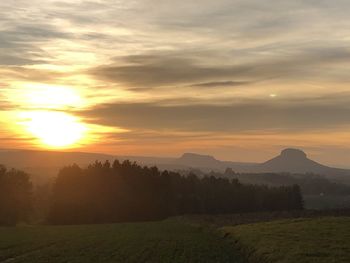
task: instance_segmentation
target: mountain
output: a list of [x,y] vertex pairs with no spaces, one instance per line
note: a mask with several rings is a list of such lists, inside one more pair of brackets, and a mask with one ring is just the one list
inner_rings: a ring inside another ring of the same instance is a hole
[[293,173],[304,174],[309,173],[321,175],[337,181],[343,182],[347,181],[349,184],[350,180],[350,169],[345,169],[335,168],[323,165],[312,160],[307,157],[306,153],[301,150],[289,148],[282,151],[279,156],[260,164],[256,165],[251,172],[255,172],[262,173],[266,172],[279,173]]
[[174,160],[174,162],[180,165],[195,168],[200,168],[206,170],[214,170],[223,171],[227,168],[236,168],[239,170],[256,165],[255,163],[229,162],[231,161],[221,161],[216,159],[212,156],[208,155],[203,155],[192,153],[185,153],[179,158]]
[[302,150],[296,149],[290,149],[290,148],[282,151],[280,155],[258,166],[260,171],[277,172],[302,173],[311,173],[325,175],[350,175],[350,169],[345,169],[335,168],[323,165],[312,160],[308,158],[306,154]]
[[350,185],[350,170],[329,167],[318,163],[308,158],[306,154],[301,150],[295,149],[285,149],[277,157],[262,163],[246,163],[226,161],[219,160],[209,155],[202,155],[194,153],[184,153],[181,157],[177,158],[144,157],[140,156],[117,156],[93,153],[71,152],[40,151],[18,150],[0,150],[0,163],[10,167],[14,167],[28,172],[32,174],[37,178],[44,179],[49,177],[51,178],[56,175],[61,167],[75,163],[81,166],[85,166],[97,160],[101,161],[118,159],[122,161],[126,159],[137,162],[143,165],[152,166],[157,166],[161,169],[176,170],[188,170],[195,169],[205,172],[213,171],[222,172],[229,167],[236,172],[247,173],[298,173],[302,174],[307,173],[319,174],[343,182],[347,181]]
[[321,164],[309,159],[305,153],[302,150],[289,148],[282,151],[279,156],[276,157],[259,165],[258,170],[265,172],[278,172],[301,173],[317,173],[315,174],[329,172],[331,168]]
[[222,166],[222,162],[209,155],[200,155],[193,153],[186,153],[176,160],[174,161],[179,164],[183,165],[195,167],[203,167],[214,168],[218,168]]

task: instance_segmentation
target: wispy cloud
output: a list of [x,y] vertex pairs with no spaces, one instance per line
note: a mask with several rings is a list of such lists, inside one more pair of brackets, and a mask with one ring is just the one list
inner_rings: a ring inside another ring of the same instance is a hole
[[[190,145],[195,136],[210,133],[216,134],[270,130],[278,130],[282,135],[293,130],[302,133],[314,131],[324,132],[329,129],[341,131],[350,124],[349,115],[350,50],[348,45],[350,30],[350,2],[346,0],[321,1],[303,0],[290,1],[258,0],[179,1],[163,0],[91,0],[87,1],[49,0],[9,0],[0,2],[0,108],[2,112],[10,112],[23,108],[19,100],[7,94],[20,93],[29,87],[25,83],[53,86],[60,85],[79,90],[86,102],[84,111],[69,113],[80,115],[91,123],[128,129],[122,136],[129,140],[133,136],[138,138],[134,146],[142,148],[142,137],[145,142],[154,134],[167,132],[167,136]],[[0,138],[10,138],[8,131],[0,131]],[[323,142],[314,140],[314,147],[319,147]],[[221,153],[229,154],[222,146]]]
[[[132,88],[139,87],[158,87],[180,85],[191,85],[199,87],[212,86],[212,84],[218,86],[235,86],[268,79],[277,79],[281,81],[299,81],[304,80],[323,81],[327,80],[336,81],[349,81],[348,74],[344,69],[344,65],[350,66],[349,60],[350,56],[350,50],[343,47],[324,48],[316,47],[313,49],[290,51],[286,50],[286,54],[276,57],[277,56],[263,60],[258,59],[252,62],[236,63],[234,57],[227,56],[225,64],[215,62],[210,53],[200,59],[193,54],[179,55],[181,54],[160,54],[134,55],[121,57],[118,61],[113,64],[98,67],[90,71],[93,76],[102,80],[125,85]],[[238,79],[235,81],[227,81],[227,79]],[[340,65],[343,69],[338,69]]]
[[308,130],[315,131],[325,130],[348,126],[350,122],[350,108],[346,103],[335,105],[326,101],[319,101],[307,100],[303,103],[297,102],[280,101],[273,103],[266,101],[253,101],[249,103],[228,104],[224,103],[214,105],[206,104],[188,105],[185,103],[181,105],[165,105],[161,103],[132,103],[110,104],[102,105],[87,111],[81,113],[84,118],[88,119],[95,123],[112,126],[118,126],[132,130],[166,130],[194,132],[249,132],[259,130],[271,131],[278,130],[281,132],[302,131]]

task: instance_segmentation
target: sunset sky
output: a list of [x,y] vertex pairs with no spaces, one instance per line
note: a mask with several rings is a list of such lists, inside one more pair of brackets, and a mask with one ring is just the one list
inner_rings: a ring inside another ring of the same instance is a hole
[[7,0],[0,3],[0,148],[67,150],[133,155],[160,156],[176,156],[188,151],[214,155],[219,159],[241,161],[264,161],[286,147],[302,148],[313,158],[326,164],[350,166],[350,0],[200,0],[196,1],[152,0],[94,0],[88,1],[66,0]]

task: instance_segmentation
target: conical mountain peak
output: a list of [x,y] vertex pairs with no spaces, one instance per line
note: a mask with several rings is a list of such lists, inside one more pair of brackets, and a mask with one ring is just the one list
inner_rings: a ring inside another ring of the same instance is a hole
[[296,160],[300,160],[307,159],[307,157],[306,153],[301,150],[292,148],[288,148],[283,150],[282,151],[280,155],[281,157],[290,159],[291,160],[295,159]]

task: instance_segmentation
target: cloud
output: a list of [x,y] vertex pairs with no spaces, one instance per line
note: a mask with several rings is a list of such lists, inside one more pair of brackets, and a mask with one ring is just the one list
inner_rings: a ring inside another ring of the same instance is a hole
[[[291,52],[277,58],[274,57],[267,60],[259,60],[247,63],[234,63],[234,58],[228,57],[224,64],[210,63],[211,59],[207,57],[207,61],[202,58],[202,60],[190,54],[183,56],[171,53],[124,56],[118,59],[116,63],[109,65],[96,67],[88,72],[98,79],[115,83],[120,83],[132,88],[156,87],[182,85],[191,85],[199,87],[218,86],[234,86],[246,84],[250,82],[266,80],[266,79],[295,80],[309,79],[318,80],[322,77],[332,79],[332,77],[341,80],[349,80],[347,72],[341,69],[333,75],[330,69],[334,69],[338,66],[342,66],[349,63],[350,55],[350,50],[343,47],[321,47],[317,48]],[[235,81],[227,81],[227,79],[235,79]]]
[[3,54],[0,58],[0,65],[7,66],[18,66],[23,65],[42,64],[49,63],[50,57],[45,51],[40,48],[40,46],[54,39],[70,39],[74,36],[64,32],[59,28],[46,23],[38,23],[32,22],[27,24],[13,24],[0,32],[0,50]]
[[283,101],[272,103],[268,101],[254,101],[236,104],[199,104],[167,105],[160,102],[152,103],[132,103],[110,104],[102,105],[79,114],[89,121],[103,125],[116,126],[132,130],[177,131],[200,132],[240,132],[278,130],[281,132],[292,131],[315,130],[333,129],[349,125],[350,121],[350,107],[345,103],[336,105],[327,101],[322,102],[318,101],[309,100],[302,102],[293,102]]
[[197,87],[207,88],[216,87],[226,87],[241,86],[250,84],[252,82],[240,81],[219,81],[217,82],[212,82],[200,83],[192,85],[192,86]]
[[[119,63],[98,67],[90,71],[91,74],[97,78],[113,82],[125,84],[130,87],[150,87],[167,86],[179,84],[188,84],[195,83],[202,80],[209,80],[213,78],[224,77],[228,77],[230,69],[220,67],[206,66],[199,65],[189,57],[162,56],[152,55],[147,56],[139,56],[123,57],[122,60],[126,62],[123,66]],[[240,71],[241,69],[236,69]]]
[[14,104],[9,103],[7,100],[3,99],[0,96],[0,112],[5,111],[12,110],[16,108],[12,105]]
[[11,66],[31,65],[36,64],[43,64],[46,63],[42,60],[38,60],[26,58],[18,57],[20,56],[8,55],[0,55],[0,65]]
[[14,79],[17,81],[27,82],[48,83],[56,84],[59,83],[61,78],[71,76],[69,73],[58,71],[46,69],[41,69],[29,68],[13,65],[14,66],[0,68],[0,73],[3,77],[5,79]]
[[[204,133],[230,133],[254,131],[263,134],[265,130],[274,129],[282,133],[288,131],[302,132],[311,130],[342,129],[349,124],[349,87],[350,51],[348,43],[350,28],[349,12],[350,1],[346,0],[279,0],[213,0],[174,1],[170,0],[97,0],[80,1],[7,0],[0,2],[0,70],[1,91],[4,87],[14,87],[20,92],[26,82],[55,85],[66,85],[73,89],[85,90],[81,93],[87,104],[95,106],[83,112],[76,112],[92,123],[128,128],[133,131],[120,135],[127,139],[138,138],[137,144],[141,145],[143,140],[156,140],[163,133],[163,143],[177,137],[189,141]],[[19,106],[18,102],[0,98],[0,108],[11,111],[11,105]],[[275,98],[269,98],[269,94],[277,94]]]

